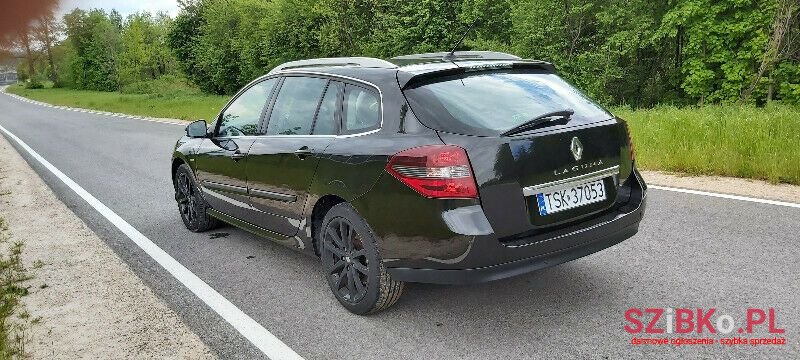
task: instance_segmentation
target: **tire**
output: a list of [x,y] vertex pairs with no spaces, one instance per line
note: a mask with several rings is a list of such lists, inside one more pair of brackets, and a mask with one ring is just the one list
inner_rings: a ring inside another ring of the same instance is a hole
[[321,260],[325,277],[332,292],[338,301],[352,313],[360,315],[379,312],[393,306],[400,297],[404,288],[404,282],[393,280],[386,270],[377,248],[375,235],[364,219],[356,211],[352,206],[345,202],[332,207],[325,216],[317,238],[319,242]]
[[177,169],[174,178],[175,198],[178,204],[178,209],[182,220],[186,228],[193,232],[203,232],[217,227],[218,221],[206,212],[210,208],[202,196],[200,190],[197,186],[191,169],[187,164],[182,164]]

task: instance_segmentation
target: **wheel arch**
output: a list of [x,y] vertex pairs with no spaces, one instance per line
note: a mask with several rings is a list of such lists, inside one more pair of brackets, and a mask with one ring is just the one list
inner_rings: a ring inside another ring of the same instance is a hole
[[175,179],[175,175],[178,168],[179,167],[183,164],[189,164],[189,162],[181,156],[177,155],[173,157],[171,164],[171,178],[174,183]]
[[316,201],[311,212],[310,220],[311,234],[311,241],[313,248],[314,255],[320,256],[318,239],[316,235],[320,227],[325,216],[331,208],[341,203],[348,202],[344,199],[337,195],[328,194],[321,197]]

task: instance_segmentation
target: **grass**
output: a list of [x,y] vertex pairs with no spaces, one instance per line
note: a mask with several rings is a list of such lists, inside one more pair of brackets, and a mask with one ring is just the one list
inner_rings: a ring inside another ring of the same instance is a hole
[[[628,121],[634,138],[638,165],[643,169],[679,172],[694,175],[716,175],[765,180],[774,183],[787,183],[800,185],[800,107],[772,104],[763,108],[748,106],[720,105],[681,108],[666,106],[649,109],[616,109],[615,113]],[[119,92],[104,92],[49,88],[41,89],[26,89],[20,85],[10,86],[8,91],[33,99],[54,104],[147,116],[175,118],[184,120],[213,119],[229,97],[203,94],[184,81],[175,77],[128,85]]]
[[666,106],[643,110],[617,109],[616,114],[629,122],[634,141],[638,166],[645,169],[671,171],[697,175],[715,175],[766,180],[773,183],[786,183],[800,185],[800,107],[772,104],[763,108],[748,106],[718,105],[699,107],[678,108]]
[[22,297],[28,294],[28,289],[23,283],[31,279],[21,261],[21,256],[23,249],[23,243],[18,241],[12,242],[4,219],[0,218],[0,262],[0,359],[26,358],[25,345],[29,336],[26,332],[31,325],[39,321],[38,319],[32,319],[21,300]]
[[151,87],[133,87],[132,92],[108,92],[66,89],[60,88],[26,89],[23,85],[17,84],[8,87],[7,91],[28,98],[56,105],[84,108],[135,115],[164,118],[172,118],[186,120],[204,119],[209,120],[214,118],[230,97],[204,94],[192,91],[165,91],[163,87],[154,93],[137,93],[137,91],[152,89]]

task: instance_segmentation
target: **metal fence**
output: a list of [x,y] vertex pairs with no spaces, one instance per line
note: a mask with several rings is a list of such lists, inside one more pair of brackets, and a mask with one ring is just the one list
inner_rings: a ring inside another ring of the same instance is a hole
[[16,83],[18,80],[17,73],[15,72],[7,72],[3,73],[0,73],[0,84],[4,85]]

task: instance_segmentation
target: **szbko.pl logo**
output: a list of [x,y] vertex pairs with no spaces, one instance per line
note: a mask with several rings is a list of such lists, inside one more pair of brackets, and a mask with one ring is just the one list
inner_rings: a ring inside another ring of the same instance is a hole
[[[717,308],[704,309],[700,308],[629,308],[624,315],[626,322],[624,329],[627,333],[638,335],[631,340],[632,345],[691,345],[711,345],[715,344],[728,345],[784,345],[787,340],[783,336],[785,329],[779,328],[776,322],[776,309],[746,308],[743,320],[727,314],[717,314]],[[670,338],[671,334],[678,334],[677,337]],[[736,337],[725,337],[732,333]]]

